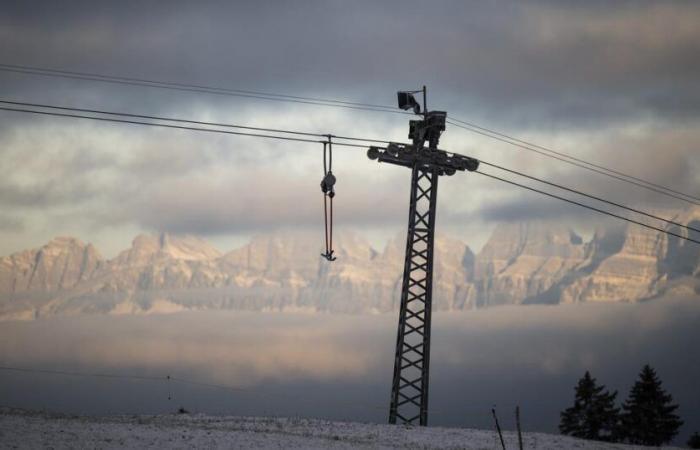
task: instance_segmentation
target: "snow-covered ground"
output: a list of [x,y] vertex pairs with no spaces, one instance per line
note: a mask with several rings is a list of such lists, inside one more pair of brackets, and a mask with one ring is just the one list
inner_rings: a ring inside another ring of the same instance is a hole
[[[244,448],[279,449],[283,448],[324,449],[368,448],[463,449],[498,449],[500,444],[494,431],[452,428],[430,427],[426,428],[328,421],[316,419],[253,417],[222,417],[183,414],[150,416],[72,416],[3,408],[0,411],[0,448]],[[631,449],[636,447],[581,440],[563,436],[538,433],[523,433],[524,449]],[[504,432],[506,449],[517,449],[517,436],[511,432]]]

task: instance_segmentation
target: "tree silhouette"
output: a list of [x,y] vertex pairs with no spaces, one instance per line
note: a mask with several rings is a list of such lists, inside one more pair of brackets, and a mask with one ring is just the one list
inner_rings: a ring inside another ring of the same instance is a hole
[[672,404],[672,397],[662,389],[661,382],[654,371],[649,365],[645,365],[631,390],[628,398],[623,405],[623,412],[620,417],[620,437],[632,444],[652,445],[657,446],[671,441],[677,434],[680,427],[683,423],[674,412],[679,406]]
[[619,409],[614,404],[617,392],[610,393],[605,390],[605,385],[597,386],[595,378],[591,377],[590,373],[586,371],[583,377],[579,380],[575,390],[574,405],[561,413],[561,419],[559,427],[561,433],[584,439],[600,440],[607,441],[612,440],[617,426]]
[[688,447],[692,449],[700,449],[700,434],[696,431],[690,438],[687,443]]

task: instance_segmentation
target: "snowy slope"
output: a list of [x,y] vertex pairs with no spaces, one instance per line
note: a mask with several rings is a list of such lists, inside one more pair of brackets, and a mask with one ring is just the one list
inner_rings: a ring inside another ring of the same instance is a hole
[[[494,431],[435,427],[423,428],[327,421],[316,419],[248,417],[217,417],[201,415],[182,415],[83,417],[60,415],[0,408],[0,447],[5,448],[264,448],[320,448],[345,449],[349,448],[488,449],[500,448]],[[538,433],[524,433],[524,449],[630,449],[639,447],[580,440],[563,436]],[[517,436],[510,431],[504,434],[507,449],[517,449]]]

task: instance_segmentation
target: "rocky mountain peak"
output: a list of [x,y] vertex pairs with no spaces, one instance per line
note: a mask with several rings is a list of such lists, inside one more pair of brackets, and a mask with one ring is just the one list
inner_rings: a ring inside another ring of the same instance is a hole
[[484,305],[521,303],[547,290],[561,279],[584,260],[585,250],[582,240],[574,231],[567,227],[556,225],[547,225],[537,222],[503,224],[496,227],[490,238],[476,257],[475,268],[475,279],[479,304]]
[[222,253],[203,239],[189,235],[177,235],[163,232],[158,234],[140,234],[132,242],[132,246],[118,255],[116,259],[117,264],[140,265],[150,264],[159,260],[168,260],[199,261],[215,259],[221,257]]
[[[290,229],[257,236],[245,245],[224,255],[200,238],[163,233],[138,235],[129,248],[110,261],[103,260],[93,246],[71,237],[57,237],[40,248],[20,252],[0,259],[0,318],[11,313],[26,317],[92,311],[150,311],[153,302],[172,302],[174,310],[218,308],[265,310],[307,310],[357,312],[380,312],[398,308],[401,287],[406,235],[400,232],[378,253],[367,240],[350,232],[338,232],[333,243],[339,260],[331,263],[320,257],[324,244],[321,232]],[[455,310],[504,304],[639,300],[661,295],[669,285],[679,286],[692,293],[700,291],[692,282],[700,282],[700,246],[650,230],[626,224],[601,227],[586,244],[572,229],[547,223],[531,222],[496,226],[490,239],[476,256],[463,241],[438,234],[435,238],[433,293],[435,310]],[[696,214],[685,212],[665,217],[700,228]],[[689,230],[673,230],[685,235]]]
[[35,291],[54,291],[71,288],[81,281],[90,277],[103,261],[101,255],[92,244],[87,244],[75,238],[69,237],[56,237],[38,249],[24,251],[0,258],[0,292]]
[[536,222],[523,222],[521,223],[510,223],[498,225],[487,242],[479,253],[477,259],[477,266],[478,276],[485,276],[497,273],[518,262],[522,263],[527,259],[543,259],[556,258],[578,260],[583,259],[584,251],[582,239],[570,228],[557,225],[547,225]]
[[84,247],[87,245],[80,240],[74,237],[66,236],[56,236],[43,246],[41,248],[57,248],[80,247]]
[[287,278],[300,278],[309,282],[319,275],[319,271],[335,270],[349,264],[363,265],[368,263],[376,254],[367,241],[363,238],[351,232],[341,231],[335,234],[333,244],[338,260],[328,265],[320,256],[325,249],[323,235],[317,232],[312,232],[293,230],[283,230],[274,233],[262,234],[254,237],[249,244],[228,253],[222,257],[222,262],[228,271],[232,270],[263,273],[266,277]]

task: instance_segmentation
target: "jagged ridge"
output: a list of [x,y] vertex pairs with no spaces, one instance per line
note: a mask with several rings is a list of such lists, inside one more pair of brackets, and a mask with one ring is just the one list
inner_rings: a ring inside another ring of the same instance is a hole
[[[338,260],[330,265],[318,256],[321,250],[317,234],[286,232],[255,237],[248,245],[224,254],[199,238],[166,234],[136,236],[131,247],[112,259],[104,259],[93,246],[69,237],[56,238],[40,248],[0,258],[0,318],[27,318],[54,314],[167,312],[190,309],[308,310],[342,312],[385,312],[397,308],[405,242],[401,235],[391,240],[382,252],[375,251],[366,240],[346,232],[336,238]],[[499,225],[478,255],[460,240],[437,235],[435,245],[434,301],[436,310],[458,310],[505,304],[601,301],[637,301],[657,296],[681,280],[687,292],[698,293],[695,284],[699,274],[700,246],[641,227],[623,225],[597,231],[590,242],[585,242],[569,228],[533,222]],[[698,223],[697,215],[689,211],[674,218],[682,223]]]

